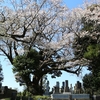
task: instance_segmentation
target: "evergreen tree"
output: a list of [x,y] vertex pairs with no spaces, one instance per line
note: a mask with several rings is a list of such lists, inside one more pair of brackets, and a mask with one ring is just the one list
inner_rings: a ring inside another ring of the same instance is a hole
[[[85,92],[91,94],[91,95],[95,94],[99,94],[100,92],[100,83],[99,85],[100,81],[100,77],[96,77],[91,73],[87,74],[86,73],[82,80],[83,81],[83,85]],[[99,76],[100,76],[100,75],[99,74]]]
[[[99,60],[100,56],[100,17],[99,13],[98,13],[100,9],[100,5],[98,4],[92,4],[92,5],[87,7],[86,10],[85,15],[84,13],[84,17],[82,17],[82,21],[81,19],[82,25],[81,34],[75,37],[74,44],[73,42],[74,53],[77,60],[82,59],[82,58],[86,59],[87,64],[85,64],[85,66],[87,66],[90,71],[93,71],[91,72],[95,75],[99,73],[97,72],[100,72],[100,58]],[[79,65],[80,65],[84,66],[84,63],[83,65],[79,63]]]

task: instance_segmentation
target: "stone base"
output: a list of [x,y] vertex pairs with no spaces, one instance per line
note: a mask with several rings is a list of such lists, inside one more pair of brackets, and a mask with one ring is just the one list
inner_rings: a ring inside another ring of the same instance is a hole
[[60,94],[51,94],[51,96],[52,100],[78,100],[76,99],[81,100],[89,100],[90,99],[90,95],[88,94],[71,94],[69,91],[68,93]]
[[70,99],[70,95],[68,94],[51,94],[51,98],[54,100],[69,100]]

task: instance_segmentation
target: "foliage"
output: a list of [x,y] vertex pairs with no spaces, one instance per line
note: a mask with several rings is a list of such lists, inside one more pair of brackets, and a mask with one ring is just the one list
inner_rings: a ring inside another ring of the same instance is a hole
[[98,59],[100,54],[99,50],[100,52],[100,44],[98,44],[92,45],[92,44],[88,46],[87,49],[87,50],[84,54],[84,58],[86,58],[90,60],[94,59],[94,58]]
[[100,83],[99,85],[100,81],[100,74],[97,78],[97,75],[96,77],[91,73],[87,74],[83,77],[83,86],[85,90],[85,92],[93,95],[94,94],[98,94],[100,90]]
[[35,51],[37,50],[30,50],[30,52],[24,54],[19,56],[16,56],[13,61],[13,66],[14,64],[13,70],[14,72],[18,72],[20,76],[21,74],[21,76],[29,73],[33,74],[32,73],[32,72],[35,73],[33,72],[39,68],[39,62],[40,58],[38,52]]
[[[34,85],[32,85],[34,80],[33,80],[35,75],[39,78],[40,78],[44,75],[40,73],[42,73],[40,69],[39,71],[39,65],[41,57],[41,55],[39,55],[39,53],[35,50],[30,50],[30,52],[26,52],[25,54],[19,56],[15,56],[17,57],[13,60],[13,66],[14,64],[13,70],[16,74],[16,80],[21,84],[25,83],[25,84],[27,87],[28,91],[34,91],[32,87],[34,86]],[[39,90],[40,85],[38,82],[37,85],[35,85],[35,87],[37,90],[38,92]],[[39,82],[40,79],[37,80]],[[36,80],[34,81],[36,82]],[[42,93],[42,90],[41,91]]]
[[4,98],[4,100],[10,100],[10,98]]
[[[50,100],[50,97],[46,96],[36,95],[38,96],[33,96],[31,97],[35,100],[43,99],[44,100]],[[29,95],[28,97],[22,97],[26,100],[28,100]],[[10,98],[4,98],[4,100],[10,100]],[[19,96],[18,100],[21,98]],[[18,96],[17,95],[17,97],[18,97]],[[16,100],[17,100],[17,99],[16,98]]]
[[49,98],[51,97],[45,96],[41,96],[37,95],[39,96],[33,96],[33,99],[36,100],[42,99],[45,100],[51,100]]
[[[28,87],[26,88],[25,88],[24,92],[28,91],[26,90],[31,91],[33,91],[33,88],[34,84],[33,86],[33,82],[35,78],[36,75],[39,79],[37,81],[38,81],[37,85],[35,87],[37,90],[38,91],[39,91],[38,88],[41,87],[42,87],[43,90],[41,90],[42,93],[43,93],[42,91],[46,89],[45,88],[45,84],[47,83],[45,83],[47,79],[47,76],[44,74],[48,73],[40,70],[42,69],[39,69],[40,59],[41,61],[41,55],[37,51],[33,49],[34,50],[30,50],[30,52],[26,52],[25,54],[18,56],[17,55],[15,59],[14,57],[13,66],[14,64],[13,70],[15,74],[16,80],[18,82],[20,82],[20,85],[25,85]],[[36,82],[36,80],[34,81]]]
[[[95,65],[96,68],[96,61],[92,60],[92,63],[88,62],[88,59],[84,58],[84,55],[87,56],[87,49],[90,45],[94,45],[100,43],[99,34],[100,28],[100,17],[99,13],[100,7],[98,6],[94,6],[90,9],[87,7],[83,9],[81,8],[76,8],[72,10],[70,10],[59,0],[54,1],[54,0],[21,0],[17,1],[7,2],[10,3],[6,6],[5,1],[1,7],[0,16],[0,54],[7,57],[12,65],[14,65],[13,70],[14,71],[16,75],[15,75],[18,80],[20,83],[24,83],[27,85],[28,89],[32,94],[36,94],[38,95],[43,93],[42,86],[43,85],[40,85],[43,76],[47,74],[51,74],[52,79],[53,78],[61,76],[62,72],[60,71],[64,71],[76,74],[77,75],[79,74],[82,67],[80,66],[84,66],[88,65],[90,67]],[[73,38],[75,38],[74,42]],[[73,44],[73,49],[72,47]]]
[[77,62],[78,67],[79,66],[83,66],[81,67],[86,66],[89,68],[87,69],[91,71],[91,73],[87,74],[83,77],[83,85],[86,93],[89,93],[93,95],[94,94],[99,94],[100,92],[100,84],[99,86],[100,80],[100,62],[99,64],[100,60],[100,12],[99,14],[100,8],[100,3],[96,3],[98,4],[93,4],[86,6],[86,9],[84,11],[84,15],[81,19],[81,23],[82,27],[80,29],[80,33],[79,31],[76,35],[75,33],[75,38],[73,44],[73,48],[75,59],[79,61],[83,59],[85,61],[83,62]]
[[26,99],[30,97],[34,99],[35,100],[44,99],[42,100],[47,100],[51,97],[47,96],[35,95],[32,96],[32,94],[30,92],[26,91],[26,95],[24,95],[24,93],[25,91],[21,93],[20,93],[17,94],[17,97],[21,98],[19,97],[23,97],[25,99],[26,97]]
[[61,1],[61,0],[54,1],[55,0],[19,0],[18,2],[16,1],[11,2],[9,1],[7,6],[4,1],[1,7],[2,8],[0,12],[0,31],[1,29],[0,33],[0,54],[7,57],[12,65],[13,65],[13,71],[15,72],[15,76],[18,82],[23,83],[25,83],[28,88],[29,91],[33,94],[43,94],[42,85],[40,85],[40,81],[42,80],[42,76],[46,75],[47,73],[50,74],[54,78],[61,76],[62,72],[60,71],[64,71],[72,73],[77,74],[80,72],[80,66],[76,66],[77,62],[73,63],[72,61],[74,61],[73,56],[72,49],[72,45],[74,34],[80,30],[80,26],[81,20],[80,22],[81,16],[80,14],[83,10],[81,8],[70,11]]
[[85,59],[85,62],[81,63],[80,62],[76,65],[79,65],[83,67],[83,66],[87,66],[90,71],[92,71],[92,73],[96,75],[96,73],[98,73],[100,69],[100,63],[99,65],[100,59],[99,61],[100,55],[100,33],[99,35],[100,31],[100,15],[99,11],[100,9],[100,5],[99,3],[93,4],[95,3],[91,4],[87,6],[86,7],[84,11],[84,15],[81,20],[81,22],[82,26],[80,32],[82,33],[77,33],[77,35],[75,35],[74,43],[73,44],[73,48],[74,54],[76,58],[76,60]]

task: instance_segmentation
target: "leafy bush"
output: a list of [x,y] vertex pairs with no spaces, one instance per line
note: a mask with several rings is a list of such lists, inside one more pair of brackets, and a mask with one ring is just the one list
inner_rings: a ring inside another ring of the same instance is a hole
[[40,100],[38,99],[43,100],[50,100],[50,97],[46,96],[42,96],[38,95],[39,96],[33,96],[33,99],[36,100]]

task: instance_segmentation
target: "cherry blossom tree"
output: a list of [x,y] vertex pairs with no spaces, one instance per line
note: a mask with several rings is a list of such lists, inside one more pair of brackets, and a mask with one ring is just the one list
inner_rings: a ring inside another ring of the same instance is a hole
[[[80,66],[86,65],[86,59],[76,59],[72,48],[73,38],[80,35],[81,34],[82,24],[82,18],[84,15],[84,9],[82,8],[78,8],[71,10],[70,10],[63,4],[61,0],[17,0],[11,0],[11,2],[8,7],[7,5],[3,3],[1,8],[0,15],[0,54],[7,57],[13,66],[14,65],[14,60],[17,57],[23,56],[25,54],[31,53],[31,50],[35,50],[37,53],[37,55],[40,54],[42,58],[41,60],[39,57],[39,64],[37,69],[34,73],[34,66],[30,66],[33,67],[32,72],[28,74],[30,75],[28,77],[32,74],[33,74],[32,78],[27,80],[31,83],[29,87],[33,87],[31,93],[34,94],[41,94],[41,89],[37,89],[40,85],[40,81],[43,75],[47,74],[47,73],[51,74],[52,77],[60,76],[62,74],[61,71],[65,71],[70,73],[79,74],[82,67]],[[25,70],[23,69],[21,70],[16,70],[14,73],[18,75],[21,72]],[[20,75],[21,81],[23,81],[22,77]],[[25,68],[28,66],[22,66]],[[25,84],[28,86],[30,84]],[[20,67],[20,62],[19,65]],[[40,73],[42,74],[37,74]]]

